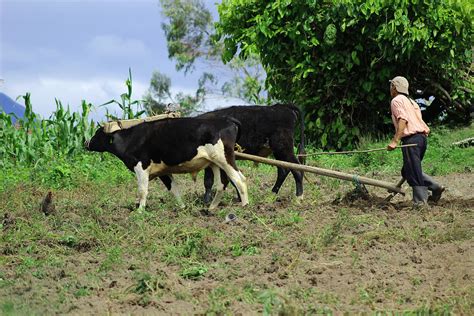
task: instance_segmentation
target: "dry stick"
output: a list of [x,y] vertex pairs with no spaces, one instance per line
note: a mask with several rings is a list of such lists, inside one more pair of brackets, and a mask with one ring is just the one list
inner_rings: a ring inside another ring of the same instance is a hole
[[352,181],[369,185],[375,186],[382,187],[401,194],[405,194],[403,190],[395,185],[388,182],[372,179],[356,175],[354,175],[332,170],[324,169],[312,166],[302,165],[296,163],[292,163],[276,160],[260,157],[239,152],[235,152],[235,156],[244,159],[267,164],[272,165],[279,167],[313,173],[325,176],[336,178],[343,180]]
[[[319,155],[323,155],[328,154],[326,155],[344,154],[363,153],[373,152],[378,151],[385,151],[387,150],[386,146],[385,148],[381,148],[366,150],[351,151],[331,152],[324,152],[308,154],[299,154],[298,157],[305,157]],[[394,148],[413,147],[418,145],[416,144],[406,144],[408,145],[403,145],[397,146]]]
[[474,143],[474,137],[470,137],[472,138],[468,138],[457,142],[452,143],[453,146],[456,146],[469,145],[469,143]]

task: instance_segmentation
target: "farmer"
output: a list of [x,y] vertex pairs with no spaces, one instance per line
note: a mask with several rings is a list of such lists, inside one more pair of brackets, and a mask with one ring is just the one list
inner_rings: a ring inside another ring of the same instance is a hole
[[[422,168],[421,164],[427,147],[427,137],[430,131],[429,127],[423,122],[421,111],[417,103],[409,97],[408,89],[409,85],[408,80],[400,75],[390,80],[391,108],[392,120],[395,127],[395,134],[392,140],[387,147],[389,151],[394,150],[401,139],[402,145],[415,144],[418,146],[402,147],[403,161],[403,166],[401,173],[413,190],[413,205],[417,207],[426,205],[428,200],[436,203],[440,199],[445,187],[437,183],[430,177],[422,172]],[[428,190],[432,191],[432,195],[428,198]]]

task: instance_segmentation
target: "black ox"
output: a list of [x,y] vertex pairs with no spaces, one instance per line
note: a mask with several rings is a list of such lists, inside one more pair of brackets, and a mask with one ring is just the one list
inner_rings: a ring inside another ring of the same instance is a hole
[[[277,104],[270,106],[234,106],[213,111],[202,114],[197,118],[214,118],[231,117],[237,119],[241,124],[241,135],[237,143],[243,148],[245,153],[265,157],[273,153],[275,159],[295,163],[300,163],[294,153],[294,132],[299,118],[300,122],[300,137],[301,141],[298,150],[299,155],[304,153],[304,118],[301,112],[296,106],[289,104]],[[303,193],[303,172],[278,167],[278,173],[276,181],[272,189],[273,193],[277,193],[290,171],[293,175],[296,185],[296,197],[302,197]],[[213,174],[210,169],[206,169],[204,180],[205,190],[204,202],[209,203],[211,199],[211,191],[213,183]]]
[[149,180],[159,177],[169,191],[174,194],[180,206],[184,206],[172,175],[178,173],[192,173],[210,167],[217,179],[217,192],[209,208],[213,209],[217,207],[221,198],[224,186],[220,180],[220,169],[236,187],[244,207],[248,202],[247,188],[245,178],[237,168],[235,162],[234,147],[239,134],[239,122],[232,118],[222,119],[173,118],[144,123],[111,133],[105,133],[104,127],[99,128],[91,139],[85,142],[85,147],[91,151],[111,153],[121,159],[128,169],[135,173],[138,181],[139,205],[141,209],[145,208]]

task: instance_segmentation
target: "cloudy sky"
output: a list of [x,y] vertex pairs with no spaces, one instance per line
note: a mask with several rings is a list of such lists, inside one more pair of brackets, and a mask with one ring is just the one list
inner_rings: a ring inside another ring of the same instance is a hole
[[[124,82],[128,74],[128,68],[132,68],[134,95],[135,99],[141,98],[147,89],[153,71],[157,70],[171,77],[174,92],[181,91],[191,93],[195,91],[198,78],[206,66],[201,64],[194,73],[186,75],[176,72],[174,63],[168,59],[166,43],[161,26],[163,19],[161,15],[158,0],[4,0],[0,0],[0,79],[4,79],[0,86],[0,90],[14,99],[27,92],[31,92],[34,110],[44,116],[48,116],[55,109],[54,100],[56,98],[76,109],[82,99],[97,105],[112,99],[119,99],[120,94],[126,91]],[[219,0],[205,0],[216,16],[215,4]],[[212,95],[211,102],[226,102]]]

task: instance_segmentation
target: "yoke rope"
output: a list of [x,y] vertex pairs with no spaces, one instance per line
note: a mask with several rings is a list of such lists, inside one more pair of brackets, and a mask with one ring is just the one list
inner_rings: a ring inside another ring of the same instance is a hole
[[[387,150],[386,146],[385,148],[381,148],[366,150],[345,151],[335,152],[323,152],[307,154],[300,154],[296,156],[301,157],[306,157],[319,155],[323,155],[328,154],[326,155],[345,154],[364,153],[379,151],[385,151]],[[418,145],[416,144],[408,144],[404,145],[397,146],[394,148],[414,147]]]

